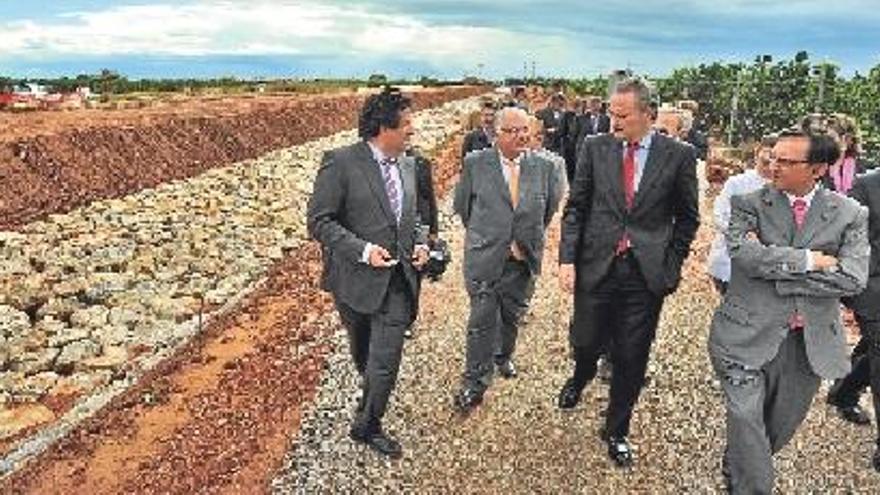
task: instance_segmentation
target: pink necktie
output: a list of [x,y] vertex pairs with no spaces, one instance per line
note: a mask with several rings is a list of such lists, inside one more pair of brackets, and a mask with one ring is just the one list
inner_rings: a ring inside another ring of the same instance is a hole
[[808,209],[806,201],[800,198],[798,198],[793,201],[792,205],[792,209],[794,216],[794,220],[796,225],[798,229],[802,228],[805,221]]
[[[808,210],[807,203],[804,199],[798,198],[792,202],[792,209],[795,223],[798,229],[802,228],[805,222],[806,216]],[[801,331],[806,325],[806,321],[802,314],[796,311],[789,319],[789,328],[793,331]]]

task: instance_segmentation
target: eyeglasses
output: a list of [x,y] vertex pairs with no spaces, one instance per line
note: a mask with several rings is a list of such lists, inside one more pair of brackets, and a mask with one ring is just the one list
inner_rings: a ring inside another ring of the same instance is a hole
[[770,159],[771,163],[779,167],[783,167],[785,168],[792,167],[799,164],[807,164],[808,161],[801,159],[795,159],[779,158],[775,157]]
[[520,134],[528,134],[531,129],[527,126],[523,127],[503,127],[499,130],[504,133],[517,135]]

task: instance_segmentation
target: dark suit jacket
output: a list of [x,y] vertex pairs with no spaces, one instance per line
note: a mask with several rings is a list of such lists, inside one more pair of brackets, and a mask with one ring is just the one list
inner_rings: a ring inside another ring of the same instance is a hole
[[600,134],[610,133],[610,123],[611,121],[610,116],[605,113],[599,113],[595,116],[598,120],[598,123],[596,127],[596,133]]
[[527,153],[520,163],[519,195],[518,206],[514,210],[508,186],[504,178],[498,150],[494,147],[469,154],[466,158],[461,177],[455,189],[454,208],[466,228],[465,248],[463,265],[465,277],[469,290],[479,283],[493,284],[501,277],[505,262],[508,258],[511,242],[515,241],[523,251],[531,273],[540,273],[545,239],[544,232],[558,207],[563,192],[564,184],[560,170],[551,162],[533,153]]
[[686,141],[694,147],[697,153],[697,158],[704,160],[706,159],[708,151],[708,142],[706,136],[701,132],[695,128],[691,128],[687,136]]
[[417,209],[420,223],[427,228],[430,234],[438,234],[438,212],[436,199],[434,191],[432,172],[432,164],[428,159],[418,154],[414,154],[417,189]]
[[535,114],[536,117],[541,120],[544,128],[544,148],[561,154],[562,138],[562,130],[564,110],[555,111],[550,107],[546,107]]
[[471,131],[465,135],[463,142],[461,155],[462,159],[470,152],[480,150],[491,147],[492,143],[483,128],[479,128]]
[[612,263],[616,247],[624,232],[628,232],[634,255],[646,280],[648,289],[660,296],[673,292],[678,286],[682,264],[687,256],[699,225],[698,186],[693,148],[662,135],[654,135],[632,210],[627,212],[622,181],[623,148],[620,141],[610,134],[587,138],[580,151],[575,178],[563,216],[559,259],[562,264],[574,263],[576,268],[578,292],[585,293],[595,288],[608,271]]
[[851,191],[850,196],[869,209],[869,241],[871,248],[868,285],[864,291],[849,302],[849,306],[860,314],[875,318],[880,318],[880,170],[875,170],[857,178]]
[[398,226],[391,209],[380,170],[367,143],[361,142],[326,152],[314,183],[314,190],[308,205],[307,221],[309,234],[322,245],[324,258],[323,288],[333,293],[335,298],[360,313],[371,314],[379,309],[387,292],[391,276],[391,269],[373,267],[360,261],[367,242],[386,248],[398,260],[413,293],[417,295],[417,273],[411,263],[414,244],[424,242],[423,233],[416,230],[416,183],[413,159],[407,157],[400,161],[400,173],[403,184],[403,199],[401,219]]
[[567,179],[570,183],[573,178],[577,156],[576,152],[578,143],[582,135],[584,124],[585,114],[580,114],[570,111],[566,111],[563,115],[563,119],[560,131],[562,143],[562,155],[565,161]]

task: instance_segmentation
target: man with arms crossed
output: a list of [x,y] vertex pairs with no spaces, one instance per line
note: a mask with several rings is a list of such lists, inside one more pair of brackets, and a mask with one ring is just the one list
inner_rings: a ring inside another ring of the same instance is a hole
[[840,314],[840,298],[857,294],[866,286],[868,268],[867,211],[855,201],[817,186],[830,163],[836,162],[840,151],[830,136],[785,130],[774,147],[771,168],[772,186],[731,199],[732,211],[726,237],[732,263],[731,277],[726,295],[713,317],[709,343],[711,361],[721,380],[727,412],[727,444],[722,468],[730,490],[736,494],[772,494],[774,478],[771,456],[787,444],[806,415],[822,378],[841,378],[850,368]]

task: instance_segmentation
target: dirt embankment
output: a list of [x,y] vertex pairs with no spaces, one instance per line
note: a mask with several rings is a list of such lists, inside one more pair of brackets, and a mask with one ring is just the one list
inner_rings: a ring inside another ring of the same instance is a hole
[[[141,116],[136,109],[115,113],[113,118],[84,111],[82,121],[71,120],[74,114],[46,115],[37,119],[29,115],[20,116],[26,129],[13,132],[14,122],[3,121],[7,136],[0,136],[0,230],[10,230],[53,213],[63,213],[96,200],[118,197],[166,182],[191,177],[207,170],[259,156],[273,150],[298,145],[310,140],[354,127],[364,95],[348,93],[336,96],[298,97],[251,101],[245,103],[225,102],[226,109],[219,106],[200,108],[200,112],[183,111],[163,114],[153,110]],[[417,110],[484,92],[482,87],[456,87],[415,92],[412,96]]]
[[[150,372],[140,382],[19,471],[0,481],[0,493],[29,494],[108,493],[266,493],[300,424],[301,413],[314,398],[322,369],[331,349],[325,343],[335,329],[327,324],[326,315],[333,313],[331,298],[319,290],[320,258],[316,244],[311,243],[291,253],[269,272],[266,283],[223,316],[210,323],[204,332]],[[450,190],[460,166],[458,158],[464,132],[459,130],[437,149],[427,151],[434,164],[437,195],[442,197]]]

